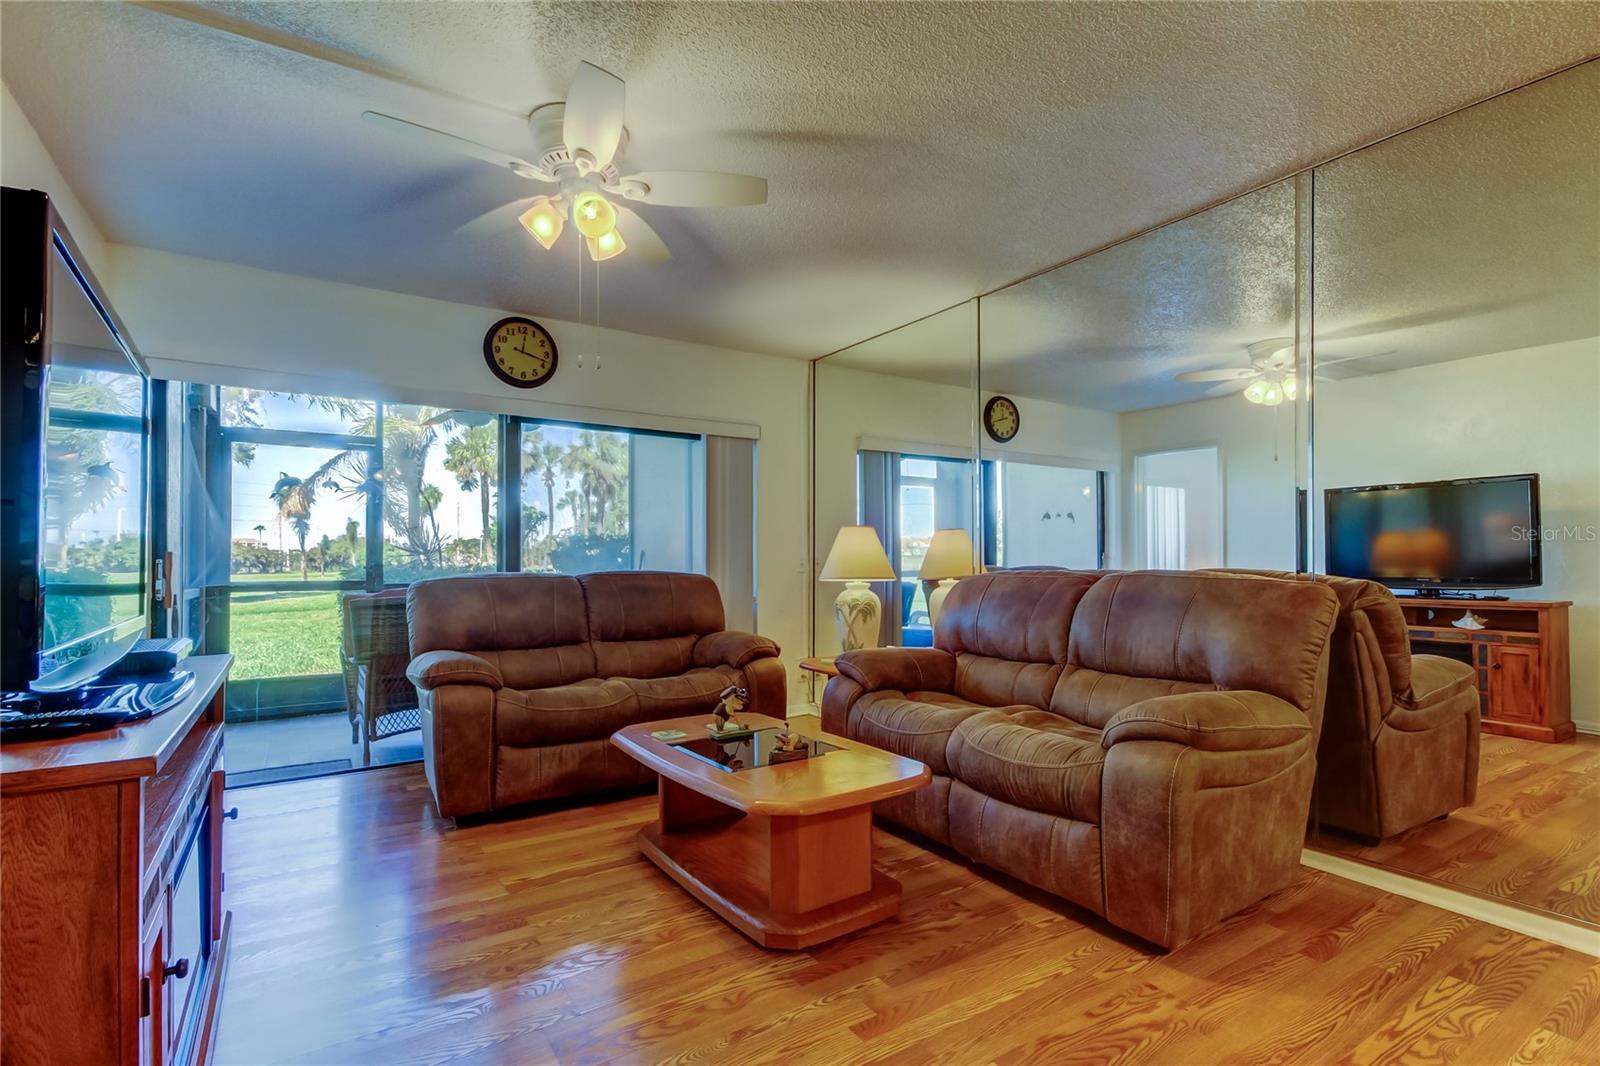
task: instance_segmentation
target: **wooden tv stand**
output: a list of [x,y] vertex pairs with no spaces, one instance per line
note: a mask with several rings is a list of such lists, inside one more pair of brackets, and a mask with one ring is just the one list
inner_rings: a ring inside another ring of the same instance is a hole
[[[1556,742],[1573,740],[1575,734],[1570,705],[1570,655],[1567,601],[1439,599],[1415,597],[1398,597],[1407,625],[1413,654],[1441,655],[1470,663],[1476,671],[1483,731],[1537,741]],[[1483,629],[1461,629],[1450,624],[1469,611],[1484,621]]]
[[232,656],[192,656],[182,665],[195,673],[195,686],[179,704],[151,718],[113,730],[0,746],[0,993],[5,1019],[0,1031],[0,1063],[117,1066],[193,1066],[210,1062],[229,940],[229,914],[222,908],[223,686]]

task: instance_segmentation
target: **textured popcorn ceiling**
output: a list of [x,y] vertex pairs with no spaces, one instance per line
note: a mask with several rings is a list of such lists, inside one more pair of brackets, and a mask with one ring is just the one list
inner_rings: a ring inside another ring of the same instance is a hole
[[[1314,199],[1316,365],[1323,377],[1342,378],[1581,339],[1600,345],[1600,63],[1589,63],[1316,169]],[[1217,386],[1174,380],[1182,372],[1248,364],[1247,344],[1294,334],[1296,188],[1289,179],[985,297],[978,313],[965,305],[831,355],[827,362],[967,387],[980,353],[982,389],[1123,412],[1203,398]]]
[[572,255],[541,252],[515,231],[482,240],[454,233],[462,222],[530,190],[529,183],[477,163],[432,157],[359,122],[362,109],[380,109],[520,152],[529,149],[520,114],[561,96],[580,58],[608,67],[628,81],[629,162],[641,167],[726,169],[768,176],[772,202],[763,208],[711,211],[642,208],[677,256],[659,269],[622,260],[602,268],[602,324],[644,333],[805,357],[826,353],[1152,224],[1600,50],[1593,4],[1330,4],[317,4],[225,5],[227,13],[359,58],[369,71],[348,70],[126,4],[4,4],[0,73],[111,240],[380,288],[573,319],[578,314]]

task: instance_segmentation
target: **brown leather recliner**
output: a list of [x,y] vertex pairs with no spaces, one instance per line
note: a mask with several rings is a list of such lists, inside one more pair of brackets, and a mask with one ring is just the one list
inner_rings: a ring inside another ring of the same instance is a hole
[[412,660],[406,674],[419,690],[426,774],[442,816],[484,812],[529,801],[648,783],[653,774],[609,744],[610,734],[625,725],[710,711],[727,685],[738,684],[749,689],[748,712],[786,717],[787,687],[778,646],[766,637],[725,630],[722,602],[714,581],[699,574],[631,571],[573,576],[494,574],[426,580],[410,587],[407,602]]
[[823,696],[823,728],[924,761],[935,771],[929,787],[879,805],[879,813],[984,863],[1066,898],[1157,944],[1173,947],[1290,882],[1298,873],[1338,600],[1326,586],[1201,573],[993,572],[964,579],[948,593],[931,648],[859,651],[843,654]]
[[[1319,824],[1374,839],[1390,837],[1474,803],[1478,780],[1480,709],[1473,666],[1444,657],[1411,654],[1406,623],[1397,598],[1384,585],[1368,580],[1319,575],[1315,577],[1338,595],[1340,610],[1333,643],[1326,710],[1318,754],[1316,807]],[[1226,571],[1302,581],[1306,576],[1276,571]]]

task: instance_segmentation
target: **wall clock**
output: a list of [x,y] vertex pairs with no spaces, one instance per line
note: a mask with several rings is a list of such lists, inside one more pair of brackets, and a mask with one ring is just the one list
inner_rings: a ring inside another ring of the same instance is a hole
[[997,395],[988,400],[983,410],[982,422],[985,430],[991,439],[999,443],[1009,442],[1015,437],[1020,429],[1020,414],[1014,401],[1007,397]]
[[556,371],[558,363],[557,347],[549,332],[535,321],[521,317],[508,317],[494,324],[484,337],[483,352],[488,368],[502,381],[517,388],[535,388],[549,381]]

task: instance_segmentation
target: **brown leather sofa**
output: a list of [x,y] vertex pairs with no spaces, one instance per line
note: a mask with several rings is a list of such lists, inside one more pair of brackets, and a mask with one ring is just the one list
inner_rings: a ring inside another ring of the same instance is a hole
[[[1411,654],[1406,623],[1397,598],[1383,585],[1366,580],[1320,575],[1315,579],[1335,591],[1340,607],[1331,656],[1327,704],[1318,754],[1316,809],[1320,824],[1374,840],[1393,836],[1474,803],[1478,779],[1480,713],[1474,667],[1445,657]],[[1281,571],[1227,571],[1299,581],[1306,578]]]
[[720,594],[711,579],[698,574],[631,571],[581,575],[494,574],[426,580],[413,585],[406,596],[412,658],[406,674],[419,690],[426,774],[442,816],[484,812],[530,801],[649,783],[652,774],[608,743],[609,736],[624,725],[710,711],[724,688],[734,683],[749,689],[748,711],[784,718],[787,701],[786,679],[776,643],[762,636],[725,630]]
[[1077,903],[1157,945],[1175,947],[1297,877],[1338,600],[1327,586],[1210,574],[1012,571],[979,575],[959,581],[946,600],[931,648],[862,650],[843,654],[823,696],[823,728],[925,761],[935,774],[929,787],[879,805],[878,813],[1006,873]]

